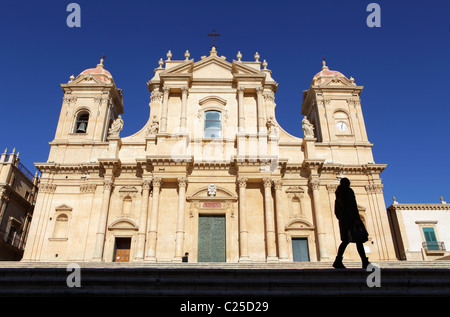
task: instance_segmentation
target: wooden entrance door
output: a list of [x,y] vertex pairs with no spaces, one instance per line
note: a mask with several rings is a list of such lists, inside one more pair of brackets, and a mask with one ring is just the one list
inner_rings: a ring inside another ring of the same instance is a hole
[[198,262],[226,262],[226,226],[225,215],[199,215],[198,240]]
[[292,242],[293,260],[295,262],[309,262],[308,239],[304,238],[292,238]]
[[130,256],[131,238],[116,238],[115,243],[115,249],[114,262],[129,262],[130,258]]

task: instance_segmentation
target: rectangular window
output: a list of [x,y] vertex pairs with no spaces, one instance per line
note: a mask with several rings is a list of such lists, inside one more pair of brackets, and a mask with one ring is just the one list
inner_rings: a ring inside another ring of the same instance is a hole
[[221,125],[221,112],[217,111],[208,111],[206,112],[205,113],[205,120],[204,137],[207,138],[221,138],[221,134],[222,130]]

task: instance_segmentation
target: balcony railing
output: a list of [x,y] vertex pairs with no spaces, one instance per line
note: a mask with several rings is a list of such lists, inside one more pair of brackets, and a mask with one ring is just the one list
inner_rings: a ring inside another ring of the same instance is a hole
[[422,245],[424,250],[427,251],[446,251],[444,242],[440,241],[435,241],[437,242],[423,242]]
[[33,181],[34,175],[19,161],[17,165],[18,169],[29,179],[32,181]]

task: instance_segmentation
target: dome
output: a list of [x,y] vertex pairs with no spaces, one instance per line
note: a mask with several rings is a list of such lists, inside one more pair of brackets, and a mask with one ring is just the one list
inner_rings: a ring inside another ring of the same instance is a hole
[[337,77],[341,77],[346,78],[341,72],[332,70],[329,70],[328,66],[326,66],[325,60],[321,63],[323,64],[322,69],[322,70],[313,77],[313,84],[318,85],[322,84],[329,81],[332,78]]
[[99,64],[94,68],[90,68],[85,70],[81,72],[79,76],[84,75],[91,75],[98,79],[100,81],[106,83],[112,83],[113,79],[111,73],[105,69],[103,63],[103,59],[101,59]]

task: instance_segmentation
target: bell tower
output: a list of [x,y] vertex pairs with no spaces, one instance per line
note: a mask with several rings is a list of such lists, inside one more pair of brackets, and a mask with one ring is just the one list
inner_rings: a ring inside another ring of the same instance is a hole
[[81,145],[85,146],[91,144],[106,142],[108,134],[108,130],[112,123],[119,115],[123,113],[123,103],[122,90],[116,87],[112,75],[104,67],[102,58],[95,68],[87,69],[80,73],[76,78],[72,75],[66,84],[60,84],[64,93],[63,101],[54,140],[50,143],[52,147],[48,161],[61,162],[54,156],[61,157],[59,153],[61,145]]
[[[363,87],[355,84],[353,77],[348,78],[338,71],[330,70],[324,59],[321,71],[314,76],[310,88],[303,92],[303,99],[301,112],[305,117],[303,120],[303,127],[305,134],[305,143],[311,143],[314,139],[316,151],[319,143],[329,146],[331,150],[331,157],[326,161],[336,163],[369,164],[373,163],[373,157],[371,149],[372,145],[368,140],[367,134],[361,107],[360,97]],[[351,149],[357,149],[359,156],[349,155]]]
[[353,77],[348,78],[338,71],[329,70],[324,59],[321,71],[314,76],[310,88],[303,93],[303,103],[301,112],[314,127],[314,136],[318,142],[331,142],[337,144],[349,144],[368,143],[368,140],[361,108],[360,97],[363,87],[355,85]]

